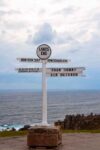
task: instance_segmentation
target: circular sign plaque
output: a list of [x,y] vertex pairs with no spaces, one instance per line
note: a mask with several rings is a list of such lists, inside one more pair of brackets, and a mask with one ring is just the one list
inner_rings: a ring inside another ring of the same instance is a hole
[[37,55],[40,59],[45,60],[46,60],[50,57],[51,53],[51,49],[50,46],[46,45],[47,44],[44,44],[40,45],[37,49]]

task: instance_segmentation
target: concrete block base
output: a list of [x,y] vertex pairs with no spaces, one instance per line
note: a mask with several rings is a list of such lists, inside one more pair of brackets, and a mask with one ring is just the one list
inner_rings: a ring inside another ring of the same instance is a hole
[[30,147],[56,147],[62,143],[62,134],[60,129],[56,127],[48,126],[33,126],[35,127],[31,127],[28,132],[27,139],[27,145]]

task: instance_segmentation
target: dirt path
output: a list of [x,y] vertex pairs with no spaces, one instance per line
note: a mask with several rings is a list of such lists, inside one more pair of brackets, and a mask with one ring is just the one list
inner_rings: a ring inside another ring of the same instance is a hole
[[[63,142],[62,146],[59,147],[59,150],[100,150],[100,134],[92,134],[80,133],[76,133],[72,134],[71,133],[67,134],[63,134]],[[0,150],[29,150],[29,149],[26,144],[27,137],[25,136],[23,137],[14,137],[4,138],[0,138]],[[43,147],[42,150],[44,150]],[[36,150],[38,150],[37,148]]]

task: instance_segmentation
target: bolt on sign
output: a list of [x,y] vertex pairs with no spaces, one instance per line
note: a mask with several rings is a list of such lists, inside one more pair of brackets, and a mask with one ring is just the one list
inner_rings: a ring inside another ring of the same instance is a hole
[[17,60],[19,60],[21,62],[26,63],[24,62],[33,63],[42,63],[42,68],[17,68],[16,70],[20,73],[42,73],[42,94],[43,92],[42,97],[42,125],[44,125],[48,126],[47,117],[47,96],[46,79],[48,77],[73,77],[84,76],[83,71],[86,69],[83,67],[74,67],[58,68],[46,68],[46,64],[50,63],[54,63],[59,64],[59,63],[63,64],[62,63],[66,64],[70,62],[70,60],[66,59],[49,59],[49,56],[50,58],[52,52],[50,46],[46,45],[47,44],[43,44],[39,46],[38,47],[36,51],[38,58],[17,58]]

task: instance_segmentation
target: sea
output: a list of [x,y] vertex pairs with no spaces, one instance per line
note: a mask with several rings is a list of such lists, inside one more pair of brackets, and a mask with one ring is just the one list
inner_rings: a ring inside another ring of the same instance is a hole
[[[14,127],[17,130],[25,125],[31,125],[39,123],[41,123],[42,119],[42,93],[41,91],[23,90],[12,90],[8,91],[0,91],[0,130],[10,129]],[[49,91],[47,92],[48,102],[48,123],[53,124],[55,121],[62,120],[64,119],[66,115],[75,114],[83,114],[87,115],[91,113],[91,112],[95,114],[100,114],[100,91],[93,90],[83,91],[78,90],[76,91]]]

